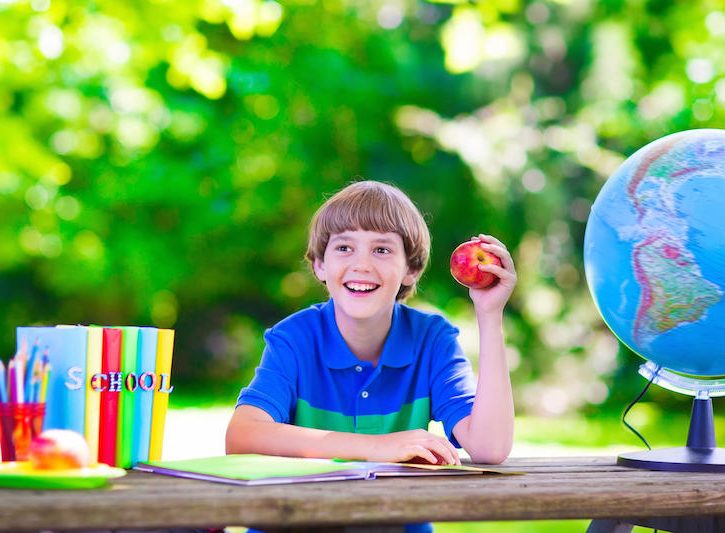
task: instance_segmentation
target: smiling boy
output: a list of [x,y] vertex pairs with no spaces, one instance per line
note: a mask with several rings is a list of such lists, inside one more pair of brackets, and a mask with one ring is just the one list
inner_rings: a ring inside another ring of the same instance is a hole
[[[497,276],[499,281],[486,289],[470,290],[479,329],[480,354],[477,380],[457,340],[458,330],[440,315],[419,311],[401,303],[412,294],[428,262],[430,238],[427,226],[413,202],[397,187],[373,181],[360,181],[345,188],[326,201],[312,219],[307,254],[315,276],[326,285],[330,299],[293,314],[265,332],[266,347],[252,383],[241,391],[226,436],[226,453],[260,453],[276,455],[393,462],[419,460],[441,464],[461,464],[456,447],[461,445],[476,463],[499,463],[507,457],[512,445],[514,411],[502,327],[503,310],[517,281],[512,258],[501,242],[485,234],[473,238],[501,259],[503,266],[489,265],[479,267]],[[430,420],[442,421],[446,437],[426,431]]]

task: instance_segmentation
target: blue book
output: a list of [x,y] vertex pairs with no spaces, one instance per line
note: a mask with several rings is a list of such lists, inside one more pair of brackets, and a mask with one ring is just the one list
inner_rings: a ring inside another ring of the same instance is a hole
[[136,397],[135,408],[136,408],[134,442],[132,457],[132,464],[148,461],[151,431],[153,396],[157,378],[155,374],[156,366],[156,356],[158,337],[158,329],[151,327],[140,327],[137,357],[137,373],[139,385],[135,393]]
[[33,347],[37,344],[39,353],[47,353],[51,368],[46,395],[46,411],[43,429],[70,429],[84,434],[86,382],[86,358],[88,338],[88,329],[84,326],[62,326],[58,327],[17,327],[17,346],[19,351],[22,347]]

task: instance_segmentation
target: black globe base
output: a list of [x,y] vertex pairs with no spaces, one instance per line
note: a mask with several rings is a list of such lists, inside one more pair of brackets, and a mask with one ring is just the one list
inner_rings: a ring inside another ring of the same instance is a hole
[[710,397],[694,397],[687,443],[686,447],[681,447],[624,453],[618,456],[617,465],[635,468],[666,471],[701,472],[725,472],[725,449],[716,447],[712,401]]
[[725,472],[725,448],[703,448],[677,447],[675,448],[660,449],[620,454],[617,460],[617,465],[643,469],[666,471],[699,472]]

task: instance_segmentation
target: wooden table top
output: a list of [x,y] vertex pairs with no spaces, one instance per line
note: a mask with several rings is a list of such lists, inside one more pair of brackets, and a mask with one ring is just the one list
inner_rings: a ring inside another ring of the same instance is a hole
[[0,489],[0,531],[15,531],[45,529],[124,528],[242,526],[290,527],[412,523],[417,522],[654,517],[725,515],[725,474],[662,472],[631,469],[617,466],[614,457],[583,457],[579,458],[511,458],[501,467],[526,474],[444,477],[395,478],[255,487],[244,487],[175,478],[132,471],[126,477],[113,481],[108,488],[93,490],[20,490]]

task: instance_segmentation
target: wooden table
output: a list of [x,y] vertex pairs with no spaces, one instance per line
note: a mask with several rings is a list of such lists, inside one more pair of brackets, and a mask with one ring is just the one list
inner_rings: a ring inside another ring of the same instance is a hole
[[725,474],[655,472],[617,467],[613,457],[585,457],[581,458],[509,459],[503,468],[527,472],[523,475],[502,475],[381,479],[372,481],[351,481],[256,487],[241,487],[132,472],[103,489],[84,491],[41,491],[0,489],[0,531],[15,531],[49,529],[60,530],[103,528],[146,528],[180,526],[260,525],[275,528],[323,527],[336,525],[399,524],[416,522],[562,519],[611,519],[593,521],[590,531],[624,531],[615,519],[629,517],[643,524],[650,518],[700,517],[717,529],[725,522],[725,489]]

